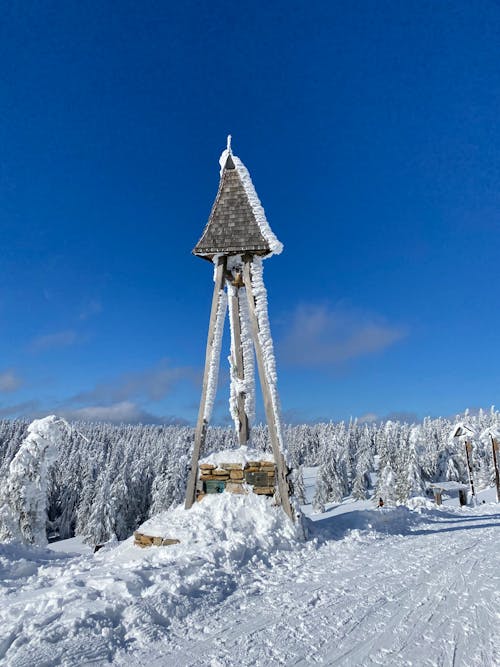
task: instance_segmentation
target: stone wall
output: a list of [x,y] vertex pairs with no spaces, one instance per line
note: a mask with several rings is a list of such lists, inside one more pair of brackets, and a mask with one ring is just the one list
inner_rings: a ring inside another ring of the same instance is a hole
[[217,466],[209,463],[201,463],[199,467],[199,477],[197,487],[197,500],[201,500],[206,494],[223,492],[240,493],[253,493],[270,496],[274,495],[275,489],[276,473],[274,461],[250,461],[244,464],[240,463],[222,463]]

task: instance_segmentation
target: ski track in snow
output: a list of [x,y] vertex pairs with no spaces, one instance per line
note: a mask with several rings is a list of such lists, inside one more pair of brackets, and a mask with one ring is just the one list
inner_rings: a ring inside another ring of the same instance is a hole
[[500,632],[498,530],[500,523],[500,506],[491,504],[465,510],[447,508],[417,512],[402,508],[364,511],[365,503],[352,503],[348,511],[328,513],[311,522],[311,540],[302,544],[278,542],[269,552],[255,547],[247,554],[243,545],[231,557],[216,548],[206,559],[179,548],[136,550],[125,544],[93,555],[73,556],[21,547],[0,546],[0,662],[13,667],[90,664],[199,666],[260,665],[305,665],[492,666],[500,664]]
[[[188,636],[180,627],[170,649],[162,651],[151,664],[200,665],[305,665],[310,664],[347,665],[469,665],[487,666],[500,664],[500,610],[495,599],[499,589],[498,566],[495,550],[500,515],[463,516],[445,513],[439,518],[433,511],[432,519],[418,523],[406,535],[354,534],[339,541],[323,541],[317,546],[306,545],[300,552],[283,556],[274,564],[272,578],[266,571],[256,576],[209,616],[201,610],[193,618],[192,629]],[[381,523],[393,520],[388,510]]]

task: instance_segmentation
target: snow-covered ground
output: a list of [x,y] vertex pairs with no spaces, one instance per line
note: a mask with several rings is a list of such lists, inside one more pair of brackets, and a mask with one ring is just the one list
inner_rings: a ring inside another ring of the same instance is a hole
[[477,508],[459,509],[453,500],[439,509],[430,507],[377,509],[369,502],[347,502],[321,515],[309,516],[310,540],[299,541],[283,513],[273,510],[263,497],[225,495],[209,497],[188,512],[181,509],[154,518],[143,529],[184,540],[178,545],[140,550],[129,540],[94,553],[79,553],[78,539],[69,545],[74,553],[63,553],[61,543],[47,550],[0,544],[0,663],[11,666],[100,664],[189,666],[258,665],[462,665],[487,667],[500,664],[499,544],[500,510],[490,491],[484,493]]

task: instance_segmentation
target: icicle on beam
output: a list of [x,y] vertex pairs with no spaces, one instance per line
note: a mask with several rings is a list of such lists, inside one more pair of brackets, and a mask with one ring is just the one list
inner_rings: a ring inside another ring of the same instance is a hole
[[229,305],[229,312],[231,335],[231,354],[230,358],[231,372],[231,392],[230,403],[231,413],[234,419],[240,445],[242,446],[247,444],[249,437],[249,427],[248,418],[245,409],[245,372],[243,351],[241,337],[241,329],[239,299],[239,288],[232,285],[228,285]]
[[227,305],[227,296],[224,291],[226,264],[226,258],[219,258],[215,269],[214,282],[214,287],[208,335],[202,392],[193,448],[191,466],[187,487],[185,506],[187,510],[193,505],[195,498],[199,456],[202,450],[206,436],[206,432],[211,415],[213,407],[217,385],[220,354],[224,322]]
[[241,329],[241,338],[245,384],[245,411],[248,421],[249,433],[255,418],[255,376],[254,347],[252,337],[252,327],[249,314],[247,296],[245,287],[239,288],[239,310]]
[[[250,318],[252,325],[258,370],[264,400],[264,404],[274,458],[277,469],[277,480],[280,499],[283,509],[290,518],[295,519],[289,496],[289,489],[286,477],[287,472],[284,454],[276,386],[277,377],[275,364],[274,353],[267,312],[267,294],[262,279],[262,264],[260,259],[254,261],[246,260],[244,266],[244,282],[246,289]],[[251,274],[254,269],[255,276]]]

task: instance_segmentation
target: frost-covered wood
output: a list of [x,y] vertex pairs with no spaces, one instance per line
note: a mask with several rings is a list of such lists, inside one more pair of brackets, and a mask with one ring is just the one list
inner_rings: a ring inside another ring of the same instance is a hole
[[[252,325],[255,350],[267,421],[269,429],[271,445],[277,469],[277,479],[279,499],[287,515],[294,519],[293,509],[290,502],[288,482],[286,478],[287,470],[283,437],[281,426],[279,407],[276,383],[277,378],[273,347],[267,312],[267,295],[262,278],[262,268],[260,263],[246,261],[244,265],[244,279],[248,301],[249,314]],[[256,275],[254,283],[253,269],[256,265]],[[257,293],[253,292],[255,283]]]
[[239,288],[232,285],[228,285],[229,314],[231,337],[231,353],[229,358],[230,366],[230,411],[233,418],[240,445],[245,445],[249,438],[249,421],[246,412],[246,406],[245,401],[247,389],[245,379],[244,353],[242,344],[240,310],[240,293]]
[[[249,412],[253,410],[254,390],[252,341],[255,349],[274,458],[277,468],[278,491],[276,498],[290,518],[295,518],[291,503],[285,461],[287,457],[280,419],[276,367],[267,309],[267,296],[262,273],[262,258],[282,251],[282,246],[271,230],[247,170],[238,158],[232,154],[229,137],[228,144],[220,159],[221,167],[219,189],[207,224],[200,240],[193,250],[194,254],[213,261],[219,269],[223,264],[228,281],[228,290],[231,338],[230,371],[230,412],[235,423],[240,445],[244,445],[249,439]],[[218,368],[221,334],[220,319],[221,307],[214,320],[215,334],[209,333],[205,371],[207,377],[207,366],[210,389],[202,391],[202,406],[209,405],[216,393],[212,380],[218,376],[209,369]],[[204,410],[203,414],[200,408],[185,506],[188,510],[193,505],[195,497],[195,468],[202,448],[211,410]],[[245,288],[247,307],[241,307],[241,287]],[[210,345],[212,339],[218,343]],[[224,298],[220,293],[219,302]],[[246,368],[248,362],[248,379]]]
[[216,394],[219,364],[224,322],[227,305],[227,296],[224,290],[226,263],[225,258],[220,258],[216,263],[214,279],[214,288],[209,326],[202,391],[191,462],[191,471],[187,486],[185,507],[189,510],[195,499],[196,474],[199,457],[205,440],[207,427],[210,419]]

